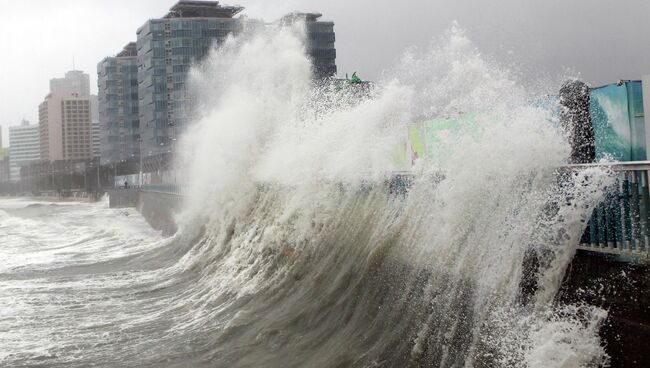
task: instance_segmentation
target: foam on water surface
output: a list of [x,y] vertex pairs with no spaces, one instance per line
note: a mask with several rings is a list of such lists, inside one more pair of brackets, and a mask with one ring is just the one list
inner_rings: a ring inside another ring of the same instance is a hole
[[[190,80],[199,108],[196,121],[180,145],[178,168],[190,187],[178,234],[166,240],[150,229],[134,210],[108,210],[106,203],[52,206],[0,200],[0,256],[7,260],[0,267],[0,360],[4,366],[44,365],[48,366],[291,367],[448,367],[556,367],[597,366],[608,361],[597,335],[605,311],[588,306],[554,306],[553,299],[591,210],[600,199],[609,174],[594,170],[560,176],[555,170],[566,163],[570,151],[553,112],[528,102],[549,91],[529,91],[505,69],[486,60],[457,27],[425,50],[410,50],[377,84],[373,92],[365,97],[310,83],[310,62],[304,55],[301,28],[281,28],[229,41],[193,71]],[[387,183],[398,168],[393,156],[405,139],[409,122],[472,112],[476,132],[439,136],[437,166],[414,162],[409,192],[392,192]],[[523,296],[521,284],[525,277],[533,277],[538,287]],[[529,256],[538,260],[539,267],[531,270],[522,266]]]

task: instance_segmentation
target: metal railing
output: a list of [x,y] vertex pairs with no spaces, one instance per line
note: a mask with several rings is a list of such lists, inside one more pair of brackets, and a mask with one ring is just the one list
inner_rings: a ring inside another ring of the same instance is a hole
[[145,184],[140,187],[141,191],[153,192],[169,194],[180,195],[184,195],[186,190],[185,186],[177,184]]
[[[614,185],[606,188],[606,197],[594,210],[579,244],[579,249],[595,252],[631,256],[650,260],[650,190],[649,181],[650,161],[632,161],[628,162],[584,164],[567,165],[566,169],[580,169],[594,167],[604,168],[613,171],[617,176]],[[406,172],[395,172],[386,183],[389,191],[400,194],[408,193],[412,180],[412,173]],[[177,184],[166,183],[141,185],[140,190],[144,191],[180,195],[187,194],[185,186]],[[439,181],[442,176],[440,174],[435,181]]]
[[615,184],[607,189],[605,199],[595,208],[586,230],[580,242],[579,249],[595,252],[632,256],[646,259],[650,257],[650,201],[649,180],[650,161],[635,161],[606,164],[592,164],[570,165],[571,168],[603,167],[614,171],[617,175]]

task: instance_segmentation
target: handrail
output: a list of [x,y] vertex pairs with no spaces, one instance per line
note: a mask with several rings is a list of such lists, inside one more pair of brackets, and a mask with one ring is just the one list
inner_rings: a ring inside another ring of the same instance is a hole
[[[606,254],[612,254],[646,261],[650,261],[650,191],[649,186],[650,160],[646,161],[612,162],[604,162],[584,164],[572,164],[561,166],[557,170],[577,170],[593,168],[603,168],[608,169],[616,173],[616,179],[614,185],[604,189],[607,193],[604,200],[595,208],[579,244],[577,249]],[[406,171],[394,171],[387,174],[387,189],[394,194],[402,195],[407,193],[411,184],[411,180],[417,173]],[[159,183],[140,186],[140,191],[154,192],[177,195],[186,195],[186,189],[183,185]]]
[[583,168],[604,167],[609,168],[615,171],[623,171],[646,170],[650,170],[650,161],[626,161],[624,162],[608,162],[598,163],[576,164],[571,164],[563,166],[565,168]]
[[628,162],[618,162],[568,165],[567,169],[577,169],[597,167],[604,167],[618,173],[614,184],[607,189],[605,199],[595,208],[580,242],[578,249],[601,253],[627,256],[640,260],[646,261],[650,260],[650,188],[649,183],[650,161],[632,161]]
[[162,193],[178,195],[183,195],[186,189],[184,186],[176,184],[167,184],[162,183],[158,184],[146,184],[141,186],[140,189],[141,191]]

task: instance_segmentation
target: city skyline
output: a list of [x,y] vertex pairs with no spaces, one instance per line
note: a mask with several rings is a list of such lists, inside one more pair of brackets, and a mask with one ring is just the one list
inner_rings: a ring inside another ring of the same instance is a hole
[[40,139],[39,124],[30,124],[28,120],[23,120],[19,126],[13,126],[9,127],[9,140],[11,148],[10,157],[10,180],[15,181],[20,180],[20,167],[40,160]]
[[[650,49],[642,47],[642,37],[650,33],[650,26],[642,18],[650,8],[647,2],[632,0],[625,5],[607,4],[592,7],[587,0],[580,0],[567,4],[556,0],[534,5],[520,5],[512,0],[501,0],[487,4],[472,4],[468,1],[438,1],[431,4],[422,4],[409,0],[399,6],[392,3],[363,1],[348,5],[341,1],[296,0],[275,4],[251,0],[237,2],[246,8],[242,14],[272,22],[290,11],[320,11],[324,20],[334,21],[337,35],[337,62],[340,76],[356,71],[365,79],[377,79],[383,70],[394,64],[404,50],[411,46],[423,46],[438,38],[456,21],[481,51],[505,65],[514,65],[524,74],[532,77],[555,76],[567,73],[579,73],[589,84],[598,85],[614,82],[619,79],[639,79],[650,72]],[[5,127],[19,125],[23,118],[35,122],[38,114],[38,104],[47,93],[48,81],[74,68],[90,74],[92,93],[97,93],[96,64],[106,56],[112,55],[135,36],[136,29],[150,19],[162,16],[176,0],[145,0],[137,3],[122,1],[106,3],[72,0],[60,2],[5,2],[4,7],[12,15],[0,27],[0,31],[22,36],[10,40],[6,46],[8,54],[24,56],[8,58],[0,76],[5,87],[0,94],[0,125]],[[360,18],[371,16],[362,12],[371,3],[373,22],[358,22]],[[399,27],[399,22],[407,20],[410,27]],[[115,27],[115,18],[119,18],[119,28]],[[7,145],[7,133],[2,144]],[[42,26],[50,30],[44,34]],[[601,42],[583,42],[595,39]]]

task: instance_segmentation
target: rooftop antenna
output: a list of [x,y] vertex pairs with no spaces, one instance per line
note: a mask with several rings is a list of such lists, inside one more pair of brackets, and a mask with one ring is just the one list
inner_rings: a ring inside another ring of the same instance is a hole
[[72,60],[73,67],[72,69],[73,71],[76,70],[75,67],[75,58],[73,55]]

